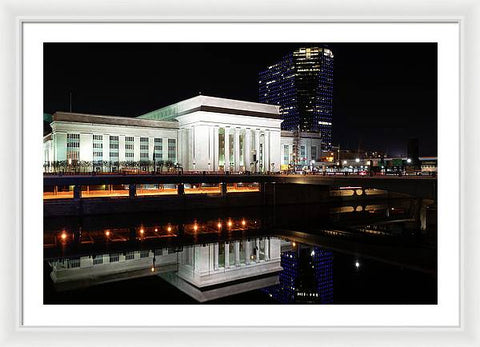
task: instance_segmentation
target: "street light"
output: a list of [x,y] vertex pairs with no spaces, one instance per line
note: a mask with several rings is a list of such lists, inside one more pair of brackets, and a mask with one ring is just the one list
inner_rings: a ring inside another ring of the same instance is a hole
[[358,159],[357,157],[355,160],[356,163],[359,163],[360,161],[359,157]]
[[411,163],[412,160],[409,158],[407,159],[407,163]]

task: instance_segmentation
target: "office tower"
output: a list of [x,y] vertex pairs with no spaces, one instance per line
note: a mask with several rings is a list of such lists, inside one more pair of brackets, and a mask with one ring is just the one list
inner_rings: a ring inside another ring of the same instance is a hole
[[333,53],[330,49],[323,47],[305,47],[294,51],[284,56],[281,60],[259,73],[259,101],[263,103],[279,105],[283,117],[282,130],[309,132],[320,132],[325,149],[330,149],[332,142],[332,115],[333,93],[333,70],[334,58]]

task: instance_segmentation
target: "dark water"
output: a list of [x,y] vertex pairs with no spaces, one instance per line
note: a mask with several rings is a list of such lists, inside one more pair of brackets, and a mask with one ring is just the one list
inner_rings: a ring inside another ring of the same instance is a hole
[[429,223],[426,231],[420,232],[413,201],[406,198],[360,205],[301,205],[272,209],[243,209],[216,211],[194,211],[187,213],[99,216],[87,218],[58,218],[45,221],[44,246],[44,304],[337,304],[437,304],[436,249],[435,226]]

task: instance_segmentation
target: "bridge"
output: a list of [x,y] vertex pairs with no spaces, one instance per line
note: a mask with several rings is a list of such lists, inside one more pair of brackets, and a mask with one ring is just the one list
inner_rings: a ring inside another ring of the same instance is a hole
[[120,174],[96,175],[44,175],[44,187],[59,186],[70,186],[113,185],[128,185],[132,191],[137,185],[152,184],[175,184],[181,187],[178,193],[182,193],[183,184],[223,184],[222,193],[226,191],[226,185],[233,183],[258,183],[261,187],[268,183],[289,184],[303,184],[326,186],[331,188],[346,187],[360,187],[364,189],[372,188],[405,194],[415,197],[436,200],[437,194],[437,177],[417,176],[387,176],[383,175],[371,176],[347,175],[349,176],[331,175],[284,175],[232,174],[219,174],[215,173],[195,174],[136,174],[124,175]]

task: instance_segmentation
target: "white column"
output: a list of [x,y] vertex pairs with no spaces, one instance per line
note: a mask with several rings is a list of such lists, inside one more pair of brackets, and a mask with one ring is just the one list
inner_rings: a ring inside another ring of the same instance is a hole
[[214,132],[214,145],[212,165],[212,169],[213,171],[217,171],[218,170],[219,160],[219,127],[217,127],[215,126],[213,130]]
[[119,162],[124,162],[125,160],[125,135],[119,135]]
[[150,161],[153,161],[154,145],[154,138],[152,137],[148,137],[148,157]]
[[197,148],[196,147],[196,134],[195,130],[196,130],[194,126],[192,126],[190,131],[191,135],[191,148],[192,168],[193,170],[197,170],[196,155]]
[[259,249],[260,251],[260,246],[259,239],[256,239],[255,244],[255,254],[256,262],[259,262],[260,258],[259,253],[260,253]]
[[238,266],[240,265],[240,245],[239,241],[235,241],[234,245],[235,259],[235,265]]
[[240,141],[239,137],[240,133],[238,128],[235,128],[234,133],[234,159],[235,163],[234,165],[234,169],[237,173],[240,169]]
[[267,237],[265,240],[265,259],[266,261],[269,260],[270,256],[270,241]]
[[134,161],[137,162],[140,160],[140,137],[136,136],[134,138]]
[[218,243],[214,245],[214,262],[213,266],[214,270],[217,270],[219,267],[219,245]]
[[177,137],[177,141],[176,143],[178,156],[177,157],[177,162],[178,162],[180,166],[185,167],[184,158],[184,151],[185,145],[183,141],[184,141],[183,134],[183,129],[179,129]]
[[251,170],[250,164],[251,162],[251,131],[248,127],[245,131],[244,144],[244,162],[246,172]]
[[230,266],[229,261],[229,245],[230,244],[226,243],[224,245],[225,264],[225,268],[228,268]]
[[224,134],[225,140],[225,149],[224,153],[225,153],[224,157],[225,157],[224,171],[230,171],[230,164],[229,160],[230,156],[229,149],[230,148],[229,143],[229,128],[226,127],[225,130],[225,136]]
[[257,171],[261,170],[260,169],[260,131],[259,129],[255,130],[255,144],[256,158],[258,162],[258,163],[256,166]]
[[79,160],[84,161],[89,161],[89,162],[93,161],[93,134],[80,134],[80,153]]
[[215,140],[214,127],[209,127],[208,131],[209,137],[209,153],[207,166],[208,170],[213,171],[215,152]]
[[266,130],[268,131],[265,131],[264,143],[264,147],[265,165],[265,169],[266,171],[270,171],[271,170],[270,161],[270,131]]
[[245,262],[247,265],[250,264],[250,258],[251,248],[250,241],[244,241],[245,243]]
[[109,161],[110,159],[110,152],[109,135],[105,135],[104,133],[103,138],[103,150],[102,148],[103,154],[103,161]]

